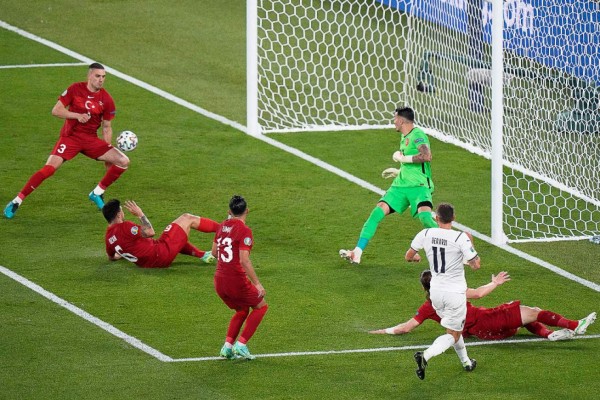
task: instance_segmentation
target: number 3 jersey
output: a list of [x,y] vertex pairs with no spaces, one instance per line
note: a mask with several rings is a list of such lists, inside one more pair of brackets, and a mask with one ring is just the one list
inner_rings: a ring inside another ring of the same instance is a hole
[[416,235],[411,244],[411,248],[417,251],[424,249],[429,263],[432,276],[430,287],[430,291],[442,291],[458,293],[465,293],[467,288],[464,272],[463,259],[471,260],[477,256],[477,252],[474,249],[471,241],[465,233],[449,229],[435,228],[431,228],[423,230]]
[[251,229],[242,220],[235,218],[231,218],[222,223],[216,233],[214,241],[217,245],[217,264],[215,277],[246,277],[246,274],[240,262],[240,250],[244,250],[251,251],[253,244],[253,238]]

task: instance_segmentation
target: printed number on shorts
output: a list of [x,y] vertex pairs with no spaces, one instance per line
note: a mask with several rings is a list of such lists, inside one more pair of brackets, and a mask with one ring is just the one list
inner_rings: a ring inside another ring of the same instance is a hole
[[218,238],[217,243],[219,251],[219,258],[224,262],[229,262],[233,259],[232,242],[231,238],[227,237],[223,238]]
[[67,146],[64,144],[62,144],[58,147],[57,152],[57,153],[61,154],[65,151]]
[[118,245],[116,245],[115,248],[116,253],[117,253],[125,259],[130,262],[134,263],[139,260],[139,259],[130,253],[126,253],[122,251],[124,250]]
[[433,252],[433,256],[434,270],[435,273],[445,273],[445,267],[446,263],[445,256],[445,248],[441,247],[437,247],[433,246],[432,248]]

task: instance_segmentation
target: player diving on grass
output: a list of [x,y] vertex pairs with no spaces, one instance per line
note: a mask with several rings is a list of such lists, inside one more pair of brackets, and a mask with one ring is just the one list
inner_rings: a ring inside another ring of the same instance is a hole
[[127,221],[119,200],[113,199],[105,204],[102,211],[108,225],[105,237],[106,253],[112,262],[123,258],[143,268],[168,268],[179,253],[199,258],[206,263],[210,263],[215,260],[210,251],[201,251],[188,241],[189,234],[191,229],[209,233],[217,231],[219,225],[216,221],[186,213],[176,219],[166,227],[160,237],[156,240],[152,239],[155,234],[154,228],[140,207],[133,201],[126,201],[123,205],[129,212],[140,219],[140,225]]
[[[569,339],[576,335],[583,335],[596,318],[595,312],[580,320],[570,320],[557,313],[535,307],[521,305],[519,301],[514,301],[491,308],[473,306],[470,302],[467,302],[467,311],[465,325],[462,333],[463,337],[474,336],[483,340],[498,340],[507,338],[516,334],[522,326],[535,335],[554,341]],[[431,277],[431,270],[424,270],[420,276],[420,281],[426,294],[426,300],[418,309],[414,317],[404,322],[389,328],[369,331],[373,334],[387,334],[396,335],[407,334],[429,319],[439,323],[441,320],[432,306],[429,293]],[[466,295],[468,299],[479,299],[489,294],[497,287],[511,279],[507,272],[501,272],[492,276],[491,282],[475,289],[467,288]],[[562,328],[555,331],[548,329],[545,325]]]
[[428,137],[422,129],[415,126],[415,117],[414,112],[409,106],[395,109],[394,118],[395,130],[401,133],[400,150],[393,153],[392,160],[400,163],[400,168],[388,168],[381,173],[384,178],[394,178],[390,187],[374,208],[364,224],[359,236],[358,242],[353,250],[341,249],[338,255],[356,265],[360,263],[363,252],[374,235],[379,224],[385,216],[395,212],[401,213],[410,207],[412,216],[418,218],[426,229],[438,226],[432,216],[432,194],[434,190],[434,186],[431,175],[431,167],[430,163],[432,156]]
[[[13,218],[24,199],[60,168],[64,162],[70,160],[80,153],[90,158],[100,161],[104,161],[108,167],[104,176],[88,197],[101,210],[104,204],[103,195],[107,187],[117,180],[126,170],[129,164],[129,158],[111,145],[112,135],[112,129],[111,122],[116,113],[114,101],[110,95],[103,87],[106,76],[104,66],[98,63],[93,63],[88,67],[87,82],[80,82],[70,85],[59,97],[52,110],[52,115],[65,120],[60,132],[60,136],[45,164],[41,169],[32,175],[14,199],[6,205],[3,213],[6,218]],[[97,130],[102,127],[102,139],[98,138]]]

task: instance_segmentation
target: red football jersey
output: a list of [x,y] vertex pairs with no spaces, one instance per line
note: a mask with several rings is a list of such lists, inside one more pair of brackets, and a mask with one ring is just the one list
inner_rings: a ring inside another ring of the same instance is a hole
[[157,258],[157,244],[155,240],[151,238],[143,238],[141,232],[141,226],[129,221],[110,225],[107,229],[105,239],[106,251],[109,256],[113,256],[117,253],[129,261],[133,262],[139,266],[144,267],[152,266]]
[[245,225],[244,221],[233,218],[224,221],[216,232],[214,241],[217,245],[217,265],[215,275],[223,277],[230,276],[240,276],[245,277],[246,273],[241,265],[239,253],[241,249],[251,251],[253,244],[253,238],[251,229]]
[[76,119],[66,119],[60,132],[60,136],[69,136],[74,133],[82,133],[97,136],[97,132],[100,127],[103,120],[111,121],[114,117],[116,112],[114,101],[107,91],[103,88],[96,92],[89,91],[87,87],[87,82],[80,82],[70,85],[59,97],[60,102],[72,112],[83,114],[89,113],[91,117],[89,121],[83,124]]

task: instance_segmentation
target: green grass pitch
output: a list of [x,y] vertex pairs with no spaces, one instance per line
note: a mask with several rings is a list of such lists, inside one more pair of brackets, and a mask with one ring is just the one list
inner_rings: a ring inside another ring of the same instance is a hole
[[[112,125],[116,132],[127,129],[138,133],[139,147],[131,154],[131,167],[105,196],[136,200],[159,231],[184,211],[224,220],[229,199],[234,192],[246,196],[251,210],[247,222],[255,233],[254,265],[266,289],[270,309],[249,346],[255,355],[428,346],[443,330],[430,322],[404,337],[368,335],[366,330],[390,326],[411,317],[424,298],[417,277],[425,265],[406,264],[401,258],[420,225],[406,214],[384,220],[358,268],[340,261],[336,251],[354,244],[362,224],[379,196],[310,163],[109,74],[105,85],[117,102],[118,114]],[[319,399],[430,398],[461,399],[474,396],[487,399],[595,398],[600,386],[597,362],[600,338],[562,342],[532,341],[467,347],[470,355],[479,361],[476,372],[464,374],[452,350],[432,360],[425,382],[416,379],[411,349],[361,353],[263,357],[251,362],[201,361],[161,362],[0,273],[0,399]],[[143,270],[125,262],[109,263],[104,254],[105,221],[86,196],[102,176],[102,165],[79,156],[66,164],[27,199],[13,220],[0,219],[0,264],[173,359],[218,356],[231,313],[213,291],[213,266],[203,266],[183,255],[167,270]],[[245,2],[181,1],[41,1],[15,2],[0,0],[1,20],[66,47],[234,121],[245,124]],[[85,66],[0,69],[0,205],[12,199],[32,173],[43,165],[57,137],[62,122],[49,114],[58,96],[70,83],[85,79]],[[477,239],[483,269],[466,274],[471,287],[486,283],[492,273],[507,269],[513,280],[475,304],[489,306],[516,299],[578,319],[599,308],[600,293]],[[489,235],[490,162],[436,140],[432,141],[435,202],[450,201],[456,206],[460,224]],[[388,166],[399,137],[391,130],[273,135],[273,139],[299,149],[384,189],[390,184],[378,175]],[[515,247],[589,281],[600,283],[600,246],[584,242],[521,244]],[[78,60],[0,28],[0,66],[74,62]],[[212,244],[210,235],[192,231],[191,241],[204,250]],[[590,336],[600,333],[598,323],[589,329]],[[531,339],[525,330],[516,339]]]

